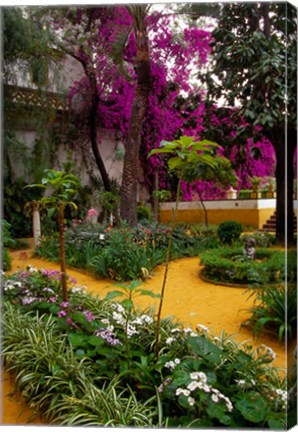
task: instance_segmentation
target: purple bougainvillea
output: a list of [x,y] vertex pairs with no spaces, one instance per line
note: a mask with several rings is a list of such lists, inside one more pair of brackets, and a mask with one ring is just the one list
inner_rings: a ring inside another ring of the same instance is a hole
[[[152,193],[155,173],[158,172],[160,189],[171,189],[165,159],[157,155],[147,159],[148,152],[160,145],[161,140],[172,140],[182,135],[192,136],[198,139],[211,139],[215,130],[216,141],[222,146],[222,154],[230,160],[239,179],[237,189],[250,187],[249,176],[273,176],[275,164],[274,150],[270,142],[261,135],[261,127],[255,126],[255,133],[240,142],[237,138],[237,130],[239,126],[245,128],[249,126],[244,120],[235,121],[235,111],[231,110],[223,115],[216,106],[207,109],[204,100],[204,95],[193,78],[208,61],[208,57],[212,55],[210,46],[211,33],[194,25],[178,31],[175,15],[152,12],[147,18],[150,51],[151,83],[148,107],[142,133],[141,162],[144,174],[144,185]],[[98,108],[98,121],[101,128],[117,132],[117,138],[126,143],[136,83],[136,77],[134,72],[136,49],[134,34],[129,29],[133,20],[124,6],[109,7],[109,13],[102,14],[95,27],[91,38],[86,42],[96,50],[96,78],[98,93],[100,97]],[[212,182],[201,180],[190,185],[182,184],[182,200],[196,200],[199,192],[204,199],[224,198],[226,192]],[[88,80],[84,77],[81,81],[75,82],[69,92],[69,100],[78,107],[81,102],[81,110],[88,109],[88,101],[91,97]],[[115,47],[125,33],[129,35],[122,53],[122,69],[112,60]],[[77,14],[79,22],[83,19],[79,7]],[[79,55],[87,55],[88,50],[81,49]]]

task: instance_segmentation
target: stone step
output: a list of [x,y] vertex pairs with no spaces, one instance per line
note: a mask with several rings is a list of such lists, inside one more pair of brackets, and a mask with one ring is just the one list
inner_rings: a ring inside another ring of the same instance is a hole
[[[262,231],[275,232],[276,226],[276,210],[273,215],[269,218],[263,226],[261,230]],[[297,218],[293,213],[293,217],[294,231],[295,233],[297,230]]]

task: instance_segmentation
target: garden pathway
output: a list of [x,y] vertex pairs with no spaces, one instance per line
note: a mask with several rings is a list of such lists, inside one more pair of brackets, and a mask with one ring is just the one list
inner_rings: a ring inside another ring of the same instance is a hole
[[[199,258],[185,258],[173,261],[170,264],[163,309],[163,316],[173,315],[187,327],[194,327],[198,324],[202,324],[208,327],[211,332],[218,336],[223,329],[226,334],[233,335],[233,340],[239,342],[248,341],[255,346],[262,344],[269,346],[275,351],[276,355],[273,365],[282,368],[286,368],[286,356],[284,344],[280,344],[271,336],[264,336],[258,341],[252,340],[251,331],[246,328],[240,328],[241,324],[249,315],[246,309],[252,305],[253,299],[248,299],[248,293],[245,293],[245,289],[220,286],[202,281],[199,277]],[[24,424],[28,422],[36,424],[42,421],[37,417],[34,421],[30,419],[34,414],[17,394],[13,393],[13,384],[8,373],[4,372],[2,379],[3,387],[3,414],[0,424]],[[79,285],[85,285],[88,291],[98,295],[104,297],[108,291],[114,289],[114,281],[99,279],[73,269],[69,269],[68,274],[76,279]],[[59,270],[59,265],[32,256],[32,249],[24,251],[15,251],[11,253],[12,259],[12,272],[23,269],[29,264],[35,267]],[[158,266],[151,278],[144,282],[143,287],[156,293],[160,292],[164,270],[164,266]],[[146,296],[135,298],[135,303],[143,308],[151,307],[156,302],[150,297]],[[288,350],[292,352],[295,344]]]

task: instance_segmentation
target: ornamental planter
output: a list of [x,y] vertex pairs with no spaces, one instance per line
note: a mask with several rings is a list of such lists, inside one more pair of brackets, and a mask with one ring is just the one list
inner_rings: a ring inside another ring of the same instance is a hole
[[261,192],[257,191],[252,191],[250,194],[250,198],[253,199],[260,199],[261,197]]
[[237,199],[237,191],[235,188],[234,190],[232,186],[227,192],[227,199]]

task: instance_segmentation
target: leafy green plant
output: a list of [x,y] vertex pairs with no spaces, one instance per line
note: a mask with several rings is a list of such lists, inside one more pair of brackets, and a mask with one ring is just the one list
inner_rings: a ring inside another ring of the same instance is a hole
[[79,180],[75,175],[66,173],[62,171],[57,171],[50,169],[44,170],[45,177],[43,177],[40,184],[32,184],[27,186],[30,187],[47,189],[49,186],[50,195],[45,197],[41,198],[40,203],[43,207],[49,208],[52,212],[56,210],[57,214],[59,234],[60,258],[60,262],[62,277],[61,281],[62,291],[64,301],[67,301],[67,287],[66,272],[65,253],[64,230],[64,210],[67,205],[71,205],[76,209],[76,205],[69,199],[76,194],[79,186]]
[[12,238],[11,233],[11,225],[5,220],[1,220],[1,237],[3,246],[2,253],[2,268],[5,272],[6,271],[10,270],[11,266],[11,258],[9,252],[7,248],[10,248],[15,245],[16,241]]
[[90,267],[97,274],[116,280],[123,281],[135,279],[146,279],[153,268],[164,260],[164,251],[160,250],[156,250],[151,248],[145,244],[139,244],[133,241],[133,233],[125,228],[120,230],[116,229],[111,230],[100,253],[92,259]]
[[134,280],[128,284],[117,284],[118,289],[111,291],[107,294],[106,299],[109,300],[119,297],[124,297],[121,303],[126,311],[126,317],[124,325],[125,333],[125,339],[126,353],[128,368],[129,370],[131,367],[130,359],[129,342],[129,326],[133,312],[135,312],[134,298],[139,295],[147,295],[153,298],[159,298],[160,296],[156,294],[151,291],[140,288],[142,281]]
[[235,221],[225,221],[218,226],[218,230],[217,231],[220,241],[224,244],[233,244],[235,241],[239,239],[243,229],[241,224]]
[[152,218],[152,213],[150,207],[143,205],[138,205],[137,210],[137,218],[139,222],[145,220],[151,220]]
[[157,322],[155,355],[158,356],[159,346],[159,329],[164,296],[172,247],[177,212],[180,199],[182,179],[193,180],[202,176],[202,170],[206,167],[216,169],[221,159],[217,159],[214,155],[214,150],[218,145],[207,140],[201,141],[194,141],[194,137],[182,136],[180,138],[171,142],[161,141],[160,147],[151,151],[147,157],[157,154],[170,154],[171,157],[167,161],[169,169],[177,175],[178,179],[175,208],[173,214],[166,257],[164,277],[161,289],[161,296],[157,316]]
[[259,336],[267,330],[271,330],[277,334],[280,343],[286,336],[290,341],[296,333],[297,323],[297,293],[295,284],[289,284],[286,289],[285,285],[279,285],[267,286],[260,288],[252,288],[255,298],[254,305],[248,310],[252,313],[251,317],[243,324],[250,326],[253,330],[253,334]]

